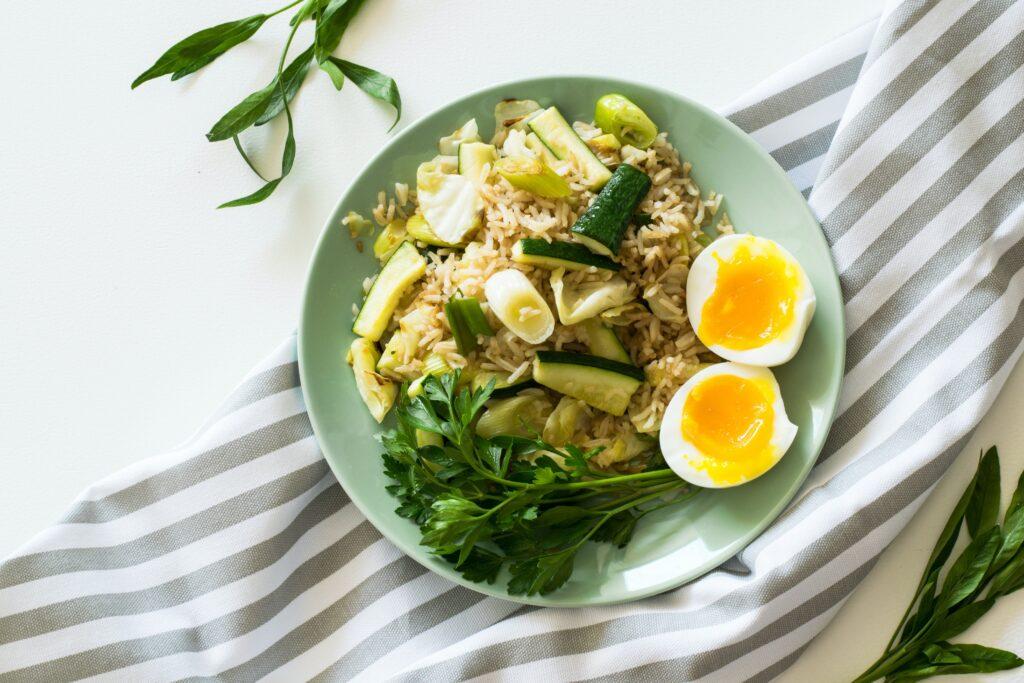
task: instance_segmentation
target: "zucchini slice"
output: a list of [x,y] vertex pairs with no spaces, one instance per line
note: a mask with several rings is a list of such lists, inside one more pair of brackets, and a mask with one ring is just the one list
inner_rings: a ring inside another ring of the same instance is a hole
[[596,356],[564,352],[538,351],[534,363],[534,379],[542,385],[561,393],[583,401],[593,407],[617,416],[624,415],[632,396],[644,380],[644,370],[632,365]]
[[563,241],[548,242],[537,238],[525,238],[518,241],[513,247],[512,260],[520,263],[552,269],[561,268],[568,270],[585,270],[591,267],[614,271],[618,271],[622,266],[609,258],[595,254],[581,244]]
[[578,135],[555,107],[551,107],[529,120],[528,126],[559,160],[567,160],[574,164],[583,175],[589,188],[596,190],[602,188],[612,176],[611,172],[597,157]]
[[623,363],[632,364],[631,358],[612,327],[606,325],[597,318],[591,318],[579,323],[583,329],[587,346],[591,354]]
[[410,242],[403,242],[385,264],[370,289],[353,325],[352,332],[373,342],[380,339],[403,293],[425,273],[427,263],[424,258]]
[[352,366],[357,390],[372,416],[378,423],[382,421],[393,405],[397,396],[398,388],[395,383],[377,373],[377,364],[380,356],[374,343],[364,338],[357,338],[353,342],[348,353],[348,362]]
[[618,252],[623,238],[636,208],[651,187],[651,179],[646,173],[629,164],[621,164],[587,210],[577,221],[571,230],[573,238],[597,253],[614,257]]

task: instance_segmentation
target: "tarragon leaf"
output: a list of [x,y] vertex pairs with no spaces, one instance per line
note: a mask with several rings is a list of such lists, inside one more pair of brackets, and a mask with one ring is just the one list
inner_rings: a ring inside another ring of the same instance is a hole
[[[355,63],[334,57],[330,57],[329,62],[336,66],[339,70],[359,88],[372,97],[391,105],[396,110],[396,116],[391,128],[392,130],[400,119],[402,106],[401,99],[397,84],[394,79],[371,68],[362,66]],[[340,85],[336,85],[340,90]]]
[[242,19],[228,22],[201,30],[187,37],[170,47],[152,66],[137,77],[131,85],[132,90],[145,82],[171,73],[174,80],[195,72],[213,61],[230,49],[251,37],[263,24],[269,15],[259,14]]
[[998,517],[1000,505],[1000,469],[997,449],[993,445],[981,458],[976,475],[976,483],[965,513],[965,517],[969,533],[974,537],[994,525]]

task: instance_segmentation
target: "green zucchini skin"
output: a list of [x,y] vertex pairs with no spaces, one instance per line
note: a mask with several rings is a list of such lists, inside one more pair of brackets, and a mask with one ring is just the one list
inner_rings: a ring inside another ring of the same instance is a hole
[[563,241],[548,242],[542,239],[532,238],[524,238],[519,241],[513,251],[513,260],[527,264],[553,268],[563,267],[570,270],[582,270],[591,266],[602,269],[616,271],[621,268],[620,264],[605,256],[595,254],[581,244]]
[[496,388],[492,391],[490,398],[494,399],[509,398],[514,396],[525,389],[539,387],[541,386],[535,381],[531,379],[527,379],[504,387]]
[[645,381],[645,375],[643,369],[633,365],[597,356],[559,351],[536,351],[536,357],[542,363],[551,364],[572,365],[590,367],[615,373],[629,377],[641,382]]
[[646,173],[629,164],[622,164],[615,171],[612,176],[587,210],[577,221],[571,230],[575,238],[600,254],[611,256],[617,255],[624,235],[637,207],[651,187],[651,180]]

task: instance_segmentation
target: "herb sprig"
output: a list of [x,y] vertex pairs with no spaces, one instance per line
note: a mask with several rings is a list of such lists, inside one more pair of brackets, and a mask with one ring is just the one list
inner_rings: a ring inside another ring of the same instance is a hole
[[665,468],[618,476],[593,468],[589,460],[601,449],[583,450],[572,445],[557,447],[538,438],[503,436],[486,439],[475,433],[473,422],[494,389],[494,381],[480,389],[459,388],[459,371],[426,378],[421,396],[403,399],[397,409],[397,427],[381,435],[385,473],[395,482],[386,489],[400,501],[396,513],[419,524],[422,535],[421,544],[450,563],[469,581],[493,583],[504,566],[509,570],[508,594],[516,595],[550,594],[570,578],[577,553],[588,542],[606,542],[622,548],[628,543],[640,519],[654,510],[686,500],[699,492]]
[[[246,196],[221,204],[219,208],[256,204],[269,197],[292,169],[296,153],[294,123],[289,105],[304,82],[311,63],[315,62],[331,79],[335,87],[340,90],[346,78],[367,94],[392,106],[396,112],[393,129],[401,117],[401,100],[397,85],[392,78],[373,69],[332,56],[347,28],[365,0],[297,0],[269,14],[259,14],[200,30],[170,47],[152,66],[137,77],[131,85],[133,89],[146,82],[167,75],[173,81],[200,70],[234,47],[251,38],[268,19],[301,5],[289,21],[291,28],[278,61],[275,76],[266,86],[249,95],[223,115],[206,134],[210,142],[231,140],[246,164],[265,183],[258,190]],[[283,112],[287,120],[287,134],[282,155],[280,176],[268,180],[260,174],[242,146],[239,136],[251,127],[260,126],[279,116]],[[286,66],[287,57],[298,28],[306,19],[315,22],[313,42]]]
[[[913,597],[881,657],[853,682],[862,683],[877,680],[907,682],[947,674],[995,672],[1020,667],[1024,661],[1012,652],[974,644],[953,644],[948,641],[961,633],[983,616],[1002,597],[1024,587],[1024,473],[1020,478],[1001,525],[997,525],[1000,506],[1000,469],[997,448],[991,447],[981,458],[975,475],[958,502],[939,536]],[[971,541],[942,576],[944,567],[951,556],[961,529],[965,522]]]

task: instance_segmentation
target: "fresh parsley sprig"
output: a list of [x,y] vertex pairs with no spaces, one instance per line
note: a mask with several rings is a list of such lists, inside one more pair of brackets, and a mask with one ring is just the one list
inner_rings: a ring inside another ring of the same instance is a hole
[[[1000,469],[997,449],[993,446],[981,457],[976,474],[962,495],[939,536],[913,597],[881,657],[853,682],[862,683],[882,679],[888,682],[907,682],[947,674],[995,672],[1020,667],[1024,661],[1012,652],[974,644],[953,644],[948,641],[960,634],[984,615],[998,599],[1024,587],[1024,473],[1020,478],[1000,526],[998,520],[1000,505]],[[966,524],[971,540],[942,578],[943,569],[951,556],[961,529]]]
[[[260,14],[203,29],[171,46],[156,62],[133,81],[132,89],[150,80],[167,75],[173,81],[195,72],[216,60],[227,51],[252,37],[268,19],[301,5],[290,21],[291,28],[278,62],[275,76],[266,86],[247,96],[219,119],[206,135],[210,142],[231,140],[246,164],[265,184],[250,195],[221,204],[219,208],[256,204],[269,197],[293,167],[296,151],[293,121],[289,105],[302,85],[313,61],[328,75],[339,90],[347,78],[372,97],[390,104],[397,111],[392,129],[401,117],[401,100],[397,85],[392,78],[375,70],[332,56],[347,28],[365,0],[297,0],[269,14]],[[263,125],[283,113],[287,120],[287,135],[283,150],[280,175],[269,180],[261,175],[243,148],[239,136],[251,127]],[[290,48],[298,28],[307,19],[315,22],[313,43],[285,66]]]
[[[459,387],[459,371],[425,379],[421,396],[403,399],[397,409],[397,427],[381,435],[385,473],[394,482],[386,489],[400,501],[396,513],[419,524],[422,535],[421,544],[449,562],[469,581],[493,583],[504,566],[509,572],[508,592],[513,595],[548,594],[563,585],[572,573],[576,554],[588,542],[605,542],[621,547],[627,545],[640,518],[656,509],[689,499],[698,492],[665,467],[627,475],[616,475],[593,468],[589,460],[601,449],[586,451],[572,445],[557,447],[538,438],[503,436],[486,439],[475,433],[473,422],[494,389],[494,383],[476,390]],[[441,445],[422,445],[417,432],[440,436]]]

